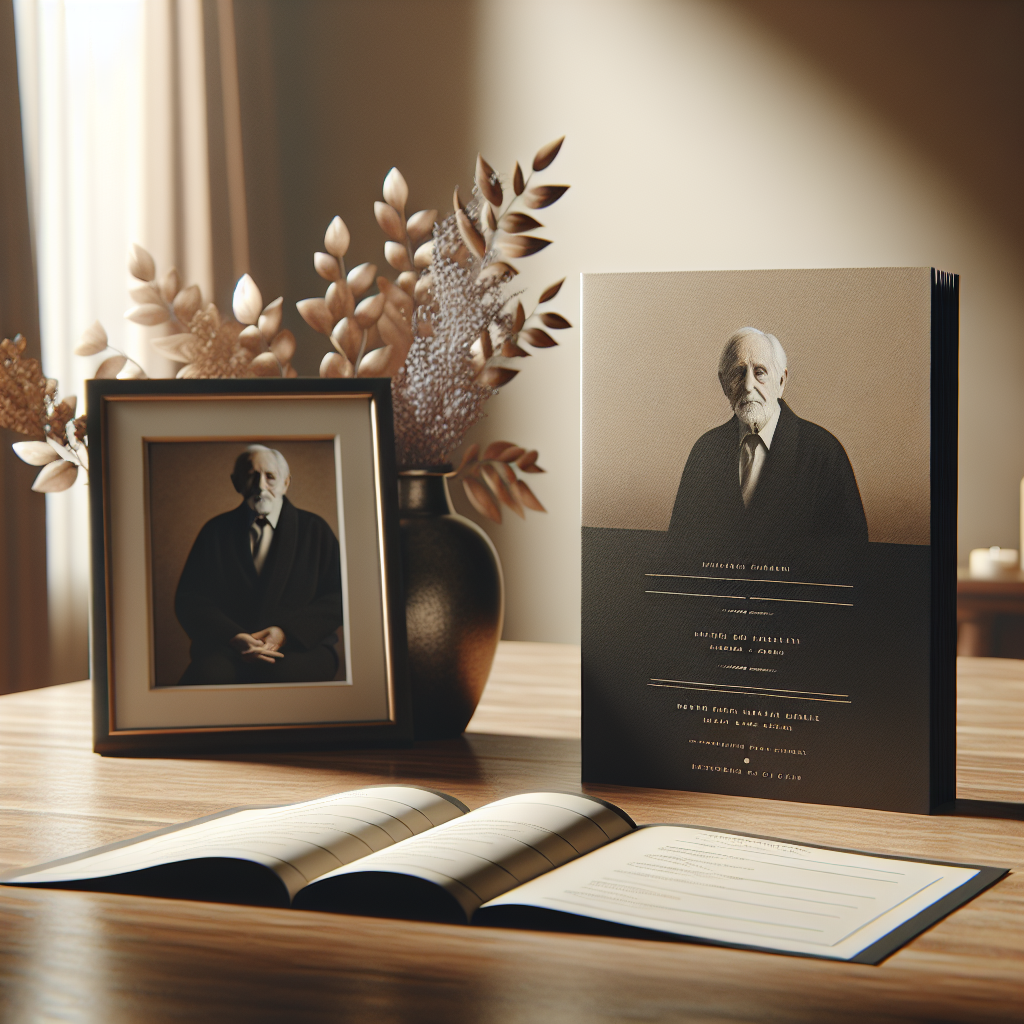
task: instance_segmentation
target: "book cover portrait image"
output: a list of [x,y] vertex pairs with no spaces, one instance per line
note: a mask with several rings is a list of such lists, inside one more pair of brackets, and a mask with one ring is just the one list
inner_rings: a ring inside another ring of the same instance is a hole
[[927,813],[954,796],[957,278],[926,268],[600,274],[583,277],[583,780],[649,786]]

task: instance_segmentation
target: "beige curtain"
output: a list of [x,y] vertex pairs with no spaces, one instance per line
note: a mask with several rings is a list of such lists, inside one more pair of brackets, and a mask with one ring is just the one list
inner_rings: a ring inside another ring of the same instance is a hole
[[[6,430],[0,430],[0,619],[4,624],[4,641],[0,646],[0,694],[43,685],[49,679],[44,498],[29,491],[36,471],[23,463],[11,452],[11,443],[22,438]],[[35,270],[30,234],[16,60],[15,26],[12,2],[5,0],[0,7],[0,137],[5,141],[0,153],[0,278],[0,335],[9,338],[20,332],[29,340],[28,354],[40,358],[39,325]]]
[[[234,154],[232,139],[240,140],[232,0],[126,0],[117,4],[87,4],[58,0],[14,0],[30,203],[38,263],[43,365],[48,375],[60,379],[62,393],[84,397],[84,381],[93,375],[103,356],[77,357],[72,351],[83,330],[99,318],[113,345],[135,358],[151,377],[172,377],[177,367],[147,344],[156,331],[123,320],[129,301],[126,265],[129,246],[137,242],[152,254],[161,273],[174,265],[185,282],[199,284],[205,297],[219,300],[248,265],[247,235],[232,210],[245,205],[240,149]],[[71,490],[46,497],[51,683],[83,678],[88,674],[89,541],[86,486],[80,481]],[[41,558],[32,562],[43,573]],[[213,229],[222,220],[227,230]]]

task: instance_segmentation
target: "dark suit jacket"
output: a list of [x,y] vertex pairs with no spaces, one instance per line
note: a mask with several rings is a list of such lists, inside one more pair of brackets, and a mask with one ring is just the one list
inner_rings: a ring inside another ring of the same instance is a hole
[[332,530],[320,516],[294,507],[285,497],[272,544],[262,573],[257,575],[249,545],[250,510],[245,504],[211,519],[201,528],[188,557],[175,595],[175,614],[192,641],[192,656],[221,647],[240,632],[251,633],[276,624],[286,633],[285,651],[309,650],[320,644],[335,644],[342,618],[339,544]]
[[669,531],[680,540],[740,540],[761,543],[779,550],[793,550],[805,546],[825,543],[851,547],[868,543],[867,525],[853,470],[841,443],[827,430],[795,415],[782,401],[779,420],[750,506],[744,507],[739,484],[739,433],[736,418],[702,435],[692,448],[680,481]]

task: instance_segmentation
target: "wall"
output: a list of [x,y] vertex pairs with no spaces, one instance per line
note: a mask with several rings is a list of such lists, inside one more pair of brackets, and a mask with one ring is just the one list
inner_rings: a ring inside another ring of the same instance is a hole
[[[398,163],[411,184],[411,205],[449,209],[452,185],[469,182],[476,149],[504,174],[550,139],[566,133],[568,141],[546,180],[573,184],[565,198],[540,216],[554,245],[523,263],[518,283],[532,294],[565,274],[568,281],[554,306],[577,322],[581,271],[933,265],[962,273],[959,552],[994,543],[1017,546],[1018,484],[1024,470],[1017,411],[1024,368],[1021,235],[1022,93],[1020,88],[1022,5],[1012,0],[525,0],[246,1],[236,9],[253,273],[267,298],[286,294],[289,321],[300,341],[299,371],[312,374],[328,344],[298,320],[292,302],[324,290],[310,263],[331,215],[341,213],[353,231],[352,263],[381,260],[381,236],[370,212],[387,168]],[[493,402],[474,436],[484,441],[502,438],[539,449],[547,475],[529,481],[550,512],[488,528],[502,556],[508,591],[506,638],[571,642],[579,630],[579,337],[575,330],[562,332],[558,348],[535,353],[521,375]]]
[[[487,160],[503,172],[563,132],[568,139],[547,180],[573,184],[567,196],[540,217],[556,243],[527,262],[533,264],[519,279],[535,288],[567,274],[558,307],[571,317],[577,310],[580,271],[932,265],[962,274],[959,557],[980,545],[1018,546],[1018,483],[1024,472],[1024,447],[1019,444],[1019,389],[1024,370],[1021,231],[1021,4],[997,2],[734,2],[690,0],[481,0],[478,17],[476,138]],[[538,447],[549,476],[530,478],[550,514],[489,529],[501,553],[509,591],[506,637],[568,641],[578,636],[579,521],[578,334],[566,331],[560,348],[540,353],[496,401],[477,435]],[[639,339],[623,338],[623,361]]]

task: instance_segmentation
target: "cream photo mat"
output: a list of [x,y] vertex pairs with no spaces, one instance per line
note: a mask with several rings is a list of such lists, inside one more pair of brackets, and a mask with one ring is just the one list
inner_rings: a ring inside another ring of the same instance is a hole
[[[104,484],[107,564],[108,670],[111,732],[387,722],[393,720],[394,699],[386,617],[388,597],[384,581],[380,483],[372,396],[358,393],[298,396],[109,396],[104,399]],[[170,439],[257,439],[261,437],[288,439],[332,438],[334,444],[342,586],[345,680],[328,682],[180,687],[154,686],[152,603],[149,558],[146,449],[149,442]]]

